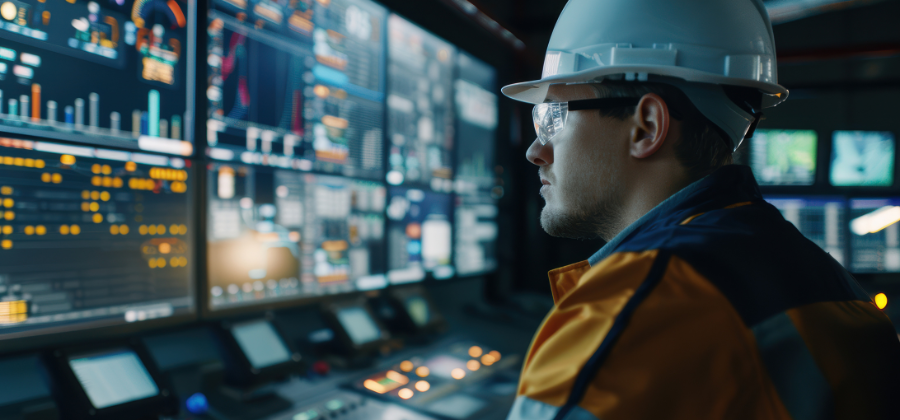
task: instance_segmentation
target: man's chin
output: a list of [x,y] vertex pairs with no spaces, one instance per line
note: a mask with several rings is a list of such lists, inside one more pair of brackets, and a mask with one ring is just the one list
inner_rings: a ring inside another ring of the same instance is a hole
[[582,219],[571,215],[558,213],[548,205],[542,211],[540,219],[541,225],[544,231],[551,236],[572,239],[594,239],[599,236],[595,229],[593,229],[594,223]]

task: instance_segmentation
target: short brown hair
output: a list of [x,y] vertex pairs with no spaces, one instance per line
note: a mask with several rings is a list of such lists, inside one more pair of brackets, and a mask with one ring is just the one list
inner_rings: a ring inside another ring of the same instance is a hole
[[[685,168],[690,179],[697,180],[704,177],[719,168],[733,162],[733,148],[732,143],[723,130],[707,119],[693,104],[684,92],[672,85],[652,82],[637,82],[605,81],[600,84],[591,84],[599,97],[641,97],[650,93],[658,94],[666,103],[671,116],[682,123],[682,140],[675,145],[675,155]],[[636,107],[600,110],[601,115],[617,118],[623,120],[633,115]]]

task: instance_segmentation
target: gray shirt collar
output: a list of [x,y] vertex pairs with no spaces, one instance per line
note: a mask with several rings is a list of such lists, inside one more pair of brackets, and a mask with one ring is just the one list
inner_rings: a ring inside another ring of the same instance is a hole
[[650,211],[627,227],[587,260],[592,267],[613,253],[618,246],[633,232],[649,220],[666,213],[679,204],[686,198],[700,188],[700,183],[706,178],[703,178],[689,185],[671,196],[659,204]]

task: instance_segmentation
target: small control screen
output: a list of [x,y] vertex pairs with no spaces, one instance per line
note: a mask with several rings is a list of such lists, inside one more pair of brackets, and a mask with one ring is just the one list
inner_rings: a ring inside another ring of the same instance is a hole
[[358,307],[352,307],[339,310],[337,314],[338,319],[341,324],[350,337],[354,344],[361,345],[377,340],[381,338],[381,331],[369,314],[365,309]]
[[94,408],[101,409],[148,398],[158,395],[159,391],[157,385],[138,356],[133,351],[126,349],[122,349],[103,353],[74,356],[69,359],[69,365],[83,388]]
[[272,325],[266,321],[261,320],[235,325],[231,330],[232,334],[243,352],[254,368],[259,369],[289,361],[291,357],[290,352]]
[[751,140],[751,148],[750,165],[760,185],[812,185],[815,180],[817,140],[817,132],[810,130],[757,130]]
[[420,296],[413,296],[406,299],[405,306],[408,314],[415,324],[419,327],[425,327],[432,319],[430,307],[427,300]]
[[895,150],[895,138],[891,132],[836,131],[833,136],[833,146],[830,176],[831,184],[835,186],[889,186],[893,185]]

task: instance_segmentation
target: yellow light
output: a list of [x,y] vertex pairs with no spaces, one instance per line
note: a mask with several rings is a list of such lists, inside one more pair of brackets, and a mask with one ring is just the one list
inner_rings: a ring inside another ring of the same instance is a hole
[[148,229],[146,225],[140,225],[139,227],[139,231],[140,235],[144,235],[148,234]]
[[125,167],[126,171],[131,172],[135,171],[137,168],[137,164],[134,162],[127,162],[125,165]]
[[14,206],[14,200],[10,198],[7,198],[3,200],[3,203],[4,207],[11,208]]
[[451,377],[455,379],[459,380],[463,379],[466,375],[466,373],[463,369],[459,368],[456,368],[451,371]]
[[17,166],[24,166],[24,159],[20,157],[16,157],[14,160],[14,165]]
[[103,222],[103,217],[101,214],[97,213],[95,213],[92,218],[93,222],[98,224]]
[[11,235],[13,232],[13,228],[14,227],[6,225],[8,226],[3,226],[2,233],[6,235]]
[[475,358],[480,357],[483,353],[483,351],[481,347],[477,346],[471,346],[468,352],[471,357]]
[[152,235],[156,235],[157,233],[157,229],[155,225],[149,225],[148,230],[149,234]]
[[160,224],[158,225],[157,226],[157,231],[159,235],[163,235],[166,234],[166,228],[164,225]]
[[59,229],[60,234],[64,235],[68,235],[69,233],[69,226],[67,225],[61,225]]
[[57,173],[56,173],[52,175],[52,182],[57,184],[61,183],[63,179],[61,174]]
[[491,366],[495,361],[493,356],[489,354],[485,354],[487,355],[483,355],[481,359],[481,363],[486,366]]
[[429,382],[423,380],[419,380],[421,381],[416,382],[415,387],[419,392],[425,392],[429,390],[430,386]]
[[42,225],[38,225],[35,229],[36,234],[40,236],[46,234],[46,227]]
[[113,187],[116,188],[121,188],[123,185],[123,180],[119,177],[115,177],[113,180]]
[[91,168],[91,172],[95,174],[100,174],[101,172],[101,165],[97,164],[93,164]]
[[475,360],[469,360],[466,365],[467,368],[472,371],[476,371],[480,369],[481,365],[479,361]]
[[45,167],[45,163],[43,160],[39,159],[38,159],[36,160],[35,161],[35,168],[36,168],[40,169]]
[[187,258],[182,256],[183,257],[179,257],[180,263],[182,267],[185,267],[188,263],[188,262]]
[[82,203],[81,207],[82,211],[86,212],[90,211],[90,203],[86,202],[82,202]]
[[121,235],[126,235],[128,234],[130,230],[128,226],[124,224],[119,227],[119,231]]
[[72,235],[76,235],[80,234],[81,230],[79,226],[77,225],[71,225],[70,227],[70,231]]
[[13,241],[7,239],[5,240],[0,241],[0,247],[1,245],[3,249],[11,249],[13,245]]
[[169,254],[171,251],[171,245],[167,243],[161,243],[158,248],[160,253],[163,254]]
[[388,391],[383,385],[371,379],[366,379],[363,384],[365,388],[379,394],[383,394]]
[[100,194],[100,199],[103,201],[109,201],[110,197],[110,195],[108,192],[104,191]]
[[495,363],[501,360],[501,355],[499,351],[494,350],[488,353],[488,354],[493,357]]
[[99,211],[99,203],[95,202],[91,202],[93,203],[90,203],[89,208],[92,212],[96,212]]
[[428,376],[430,374],[430,370],[428,367],[424,366],[420,366],[420,367],[416,369],[416,375],[423,378]]
[[166,262],[165,258],[158,258],[157,261],[157,266],[161,268],[163,268],[166,266]]
[[173,257],[168,261],[170,261],[170,265],[173,267],[177,267],[180,265],[180,261],[178,257]]
[[62,155],[60,158],[61,163],[65,165],[71,165],[75,164],[76,160],[75,156],[69,155]]
[[90,198],[95,201],[98,201],[100,198],[100,192],[98,191],[94,191],[90,193]]
[[26,159],[25,160],[25,166],[28,167],[34,167],[34,159],[28,158]]
[[402,399],[406,400],[412,398],[414,394],[414,393],[411,389],[407,388],[403,388],[398,392],[398,396]]
[[111,174],[111,167],[108,165],[103,165],[102,168],[102,173],[107,175]]
[[179,230],[179,226],[176,224],[174,224],[169,227],[169,231],[174,235],[174,234],[178,234]]
[[98,176],[94,176],[91,180],[91,184],[94,186],[101,186],[102,184],[102,177]]
[[875,296],[874,301],[876,305],[879,309],[883,309],[887,306],[888,300],[887,296],[883,293],[879,293]]
[[407,360],[400,363],[400,369],[404,372],[411,372],[414,368],[414,364],[410,361]]
[[179,233],[183,235],[187,234],[187,229],[186,225],[182,224],[179,229]]
[[113,235],[118,235],[119,233],[119,229],[118,225],[111,225],[110,228],[110,233]]
[[112,178],[104,176],[102,179],[102,185],[107,188],[112,187],[113,182]]
[[9,20],[13,20],[16,16],[17,12],[17,8],[14,3],[10,2],[4,2],[0,8],[0,14],[4,19]]
[[15,219],[15,213],[12,211],[7,211],[4,213],[4,217],[5,219],[10,221]]
[[157,267],[156,260],[155,258],[150,258],[148,262],[149,267],[152,269]]
[[35,232],[35,228],[32,226],[26,226],[24,230],[25,234],[28,235],[33,235]]
[[48,183],[51,182],[51,174],[47,173],[43,173],[42,172],[41,177],[42,182]]
[[89,200],[91,195],[90,191],[86,190],[83,190],[81,196],[83,200]]
[[0,194],[5,195],[11,195],[13,192],[13,188],[8,186],[2,186],[4,187],[0,187]]

